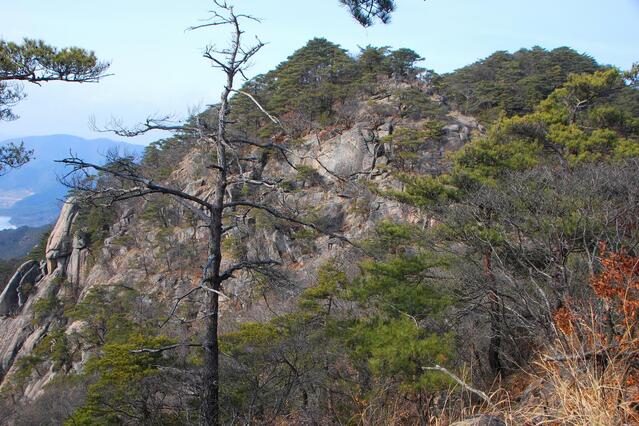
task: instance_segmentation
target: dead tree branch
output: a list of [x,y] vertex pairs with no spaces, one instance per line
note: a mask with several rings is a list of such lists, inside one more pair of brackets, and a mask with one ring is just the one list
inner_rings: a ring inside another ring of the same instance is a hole
[[494,409],[497,409],[495,405],[491,401],[489,397],[486,393],[471,386],[465,382],[460,378],[456,375],[447,369],[438,365],[431,367],[422,367],[422,370],[429,371],[438,371],[443,373],[447,375],[452,379],[458,384],[468,391],[478,396],[489,406]]

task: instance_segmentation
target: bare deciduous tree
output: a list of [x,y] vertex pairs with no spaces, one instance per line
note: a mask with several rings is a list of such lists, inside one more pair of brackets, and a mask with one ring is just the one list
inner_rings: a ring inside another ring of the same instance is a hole
[[[278,181],[262,177],[263,161],[273,154],[286,158],[286,148],[274,142],[235,136],[228,126],[229,100],[234,93],[241,97],[247,94],[233,88],[239,76],[243,77],[249,62],[264,45],[259,39],[250,47],[244,47],[242,40],[244,32],[241,28],[241,21],[256,19],[251,16],[237,13],[231,5],[221,0],[215,0],[216,9],[208,21],[191,29],[225,26],[232,27],[232,39],[229,47],[220,50],[211,45],[205,49],[204,57],[210,61],[213,67],[220,70],[227,76],[219,104],[212,107],[217,117],[211,121],[198,114],[187,125],[174,125],[166,119],[149,119],[137,129],[127,129],[115,122],[110,130],[122,136],[135,136],[155,129],[179,132],[195,140],[215,160],[207,167],[215,172],[212,195],[208,196],[195,195],[176,187],[157,182],[145,176],[141,168],[129,158],[111,156],[106,166],[90,163],[73,156],[60,161],[71,168],[64,180],[68,186],[78,189],[83,196],[95,203],[107,204],[153,194],[164,194],[172,197],[182,206],[190,210],[208,230],[207,257],[199,284],[176,299],[167,321],[175,317],[178,305],[196,292],[207,293],[206,312],[203,319],[206,329],[204,341],[205,361],[203,370],[202,423],[208,425],[219,425],[219,371],[218,322],[220,297],[225,297],[222,284],[240,271],[255,271],[280,263],[274,259],[247,257],[222,269],[222,237],[238,226],[238,222],[246,218],[250,211],[258,210],[295,225],[310,227],[320,232],[347,241],[344,237],[323,230],[320,226],[303,220],[295,209],[287,206]],[[96,186],[94,179],[84,179],[95,171],[107,176],[114,184]],[[247,95],[270,120],[279,125],[278,120],[267,112],[253,97]],[[159,351],[194,345],[188,344],[152,349]],[[227,214],[241,209],[243,214]],[[246,188],[253,197],[245,196]]]

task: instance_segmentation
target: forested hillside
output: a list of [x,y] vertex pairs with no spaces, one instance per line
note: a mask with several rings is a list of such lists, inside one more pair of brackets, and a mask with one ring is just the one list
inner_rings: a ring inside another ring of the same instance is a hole
[[[436,75],[414,50],[368,46],[353,54],[320,37],[310,41],[273,70],[250,79],[221,102],[194,116],[172,136],[149,145],[141,162],[114,156],[94,177],[82,175],[92,165],[70,157],[70,198],[46,244],[20,267],[20,275],[0,297],[0,422],[18,425],[170,425],[197,424],[210,417],[211,321],[215,321],[219,419],[221,424],[363,424],[370,425],[481,424],[638,424],[639,198],[639,100],[637,68],[624,73],[568,48],[503,51],[449,74]],[[214,201],[222,194],[219,271],[210,279]]]
[[[47,226],[36,228],[31,228],[24,226],[14,229],[0,230],[0,259],[4,260],[19,259],[23,257],[30,252],[33,248],[37,246],[44,234],[51,228]],[[5,280],[0,280],[0,286],[4,285]]]
[[452,73],[442,76],[440,83],[441,89],[451,103],[464,113],[477,116],[488,122],[493,122],[501,112],[508,116],[519,115],[532,112],[536,106],[564,82],[570,74],[591,73],[601,68],[594,59],[566,47],[558,48],[548,52],[539,46],[531,49],[522,49],[514,53],[499,51],[486,58]]

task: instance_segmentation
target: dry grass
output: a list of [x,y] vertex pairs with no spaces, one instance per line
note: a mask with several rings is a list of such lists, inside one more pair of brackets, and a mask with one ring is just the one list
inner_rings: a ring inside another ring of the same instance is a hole
[[565,340],[556,342],[552,356],[546,355],[536,362],[535,372],[531,377],[531,382],[536,383],[537,389],[531,392],[532,396],[515,410],[508,415],[514,424],[544,425],[542,424],[583,426],[592,425],[609,426],[639,424],[639,414],[636,410],[637,398],[637,388],[632,379],[636,374],[636,354],[625,352],[610,353],[604,350],[585,346],[582,342],[576,339]]
[[590,282],[595,298],[581,305],[569,303],[555,312],[554,323],[558,336],[554,344],[544,350],[526,372],[518,375],[521,380],[510,380],[510,386],[501,387],[491,396],[493,404],[502,409],[502,416],[507,424],[520,425],[623,426],[627,425],[639,425],[639,257],[631,256],[623,252],[610,252],[601,244],[600,251],[600,272],[591,278]]

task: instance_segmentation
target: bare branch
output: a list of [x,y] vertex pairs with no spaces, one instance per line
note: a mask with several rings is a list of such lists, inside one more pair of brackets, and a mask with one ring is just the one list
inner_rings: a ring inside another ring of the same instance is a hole
[[202,285],[201,288],[209,292],[219,295],[228,300],[231,300],[231,298],[223,293],[219,290],[208,287],[204,285]]
[[156,117],[149,117],[142,123],[133,128],[129,128],[124,125],[122,121],[113,117],[102,127],[98,126],[95,121],[95,117],[92,116],[89,121],[89,127],[94,131],[102,133],[113,133],[119,136],[126,137],[133,137],[145,134],[151,131],[188,132],[194,133],[197,129],[192,127],[186,126],[177,121],[172,120],[170,116]]
[[232,90],[232,91],[243,95],[248,97],[260,110],[262,112],[274,123],[280,126],[281,127],[283,127],[280,121],[280,120],[268,113],[264,107],[258,102],[256,98],[247,92],[240,90]]
[[260,266],[275,265],[280,265],[281,262],[271,259],[263,260],[245,261],[237,263],[231,266],[224,271],[220,276],[220,281],[224,281],[232,277],[233,273],[240,270],[249,269],[254,269]]
[[360,247],[342,235],[337,234],[324,230],[313,223],[307,222],[301,220],[287,215],[269,206],[244,200],[235,201],[227,203],[222,207],[225,209],[240,206],[255,208],[266,212],[275,217],[313,229],[323,234],[343,241],[354,247],[359,248]]
[[202,289],[201,285],[196,287],[195,287],[184,294],[183,295],[176,298],[176,301],[173,306],[171,311],[167,317],[160,326],[159,328],[163,328],[168,322],[175,314],[180,303],[186,298],[197,291]]
[[101,166],[87,162],[75,157],[72,157],[55,161],[66,165],[74,167],[74,172],[88,168],[93,170],[100,171],[119,178],[123,180],[141,184],[150,191],[145,192],[146,194],[153,193],[160,193],[172,195],[182,199],[191,201],[212,211],[213,206],[207,201],[177,189],[158,184],[147,178],[145,178],[129,170],[121,172],[110,167]]
[[159,348],[143,348],[134,350],[130,350],[129,353],[136,354],[146,353],[155,354],[161,353],[170,350],[176,349],[182,347],[202,347],[202,344],[188,343],[184,343],[180,344],[176,344],[163,347]]
[[456,375],[445,368],[436,364],[434,367],[422,367],[422,370],[431,371],[438,371],[442,372],[447,375],[451,378],[457,383],[464,388],[470,392],[478,396],[488,404],[491,408],[496,409],[496,406],[492,403],[490,399],[486,393],[473,387],[469,385],[461,379]]

